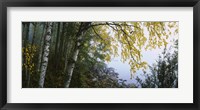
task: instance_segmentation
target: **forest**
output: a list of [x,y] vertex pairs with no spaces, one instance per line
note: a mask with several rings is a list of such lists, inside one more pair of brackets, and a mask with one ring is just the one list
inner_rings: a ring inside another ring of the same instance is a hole
[[[106,21],[104,22],[22,22],[22,88],[178,88],[178,22],[169,21],[171,22],[144,22],[140,21],[134,22],[110,22]],[[129,73],[124,72],[124,73],[117,71],[119,68],[110,67],[108,62],[113,62],[113,58],[120,58],[120,63],[128,63]],[[152,51],[158,56],[152,63],[144,59],[145,51]],[[123,77],[123,74],[127,74],[130,76],[128,80],[135,80],[135,83],[130,83]],[[154,51],[159,48],[161,52]]]

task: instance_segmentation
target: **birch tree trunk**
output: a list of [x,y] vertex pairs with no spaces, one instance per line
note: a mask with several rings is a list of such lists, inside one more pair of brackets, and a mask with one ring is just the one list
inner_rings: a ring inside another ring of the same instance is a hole
[[42,61],[41,70],[39,82],[39,87],[42,88],[44,87],[44,84],[46,72],[48,64],[48,58],[50,45],[51,37],[52,24],[54,24],[52,22],[48,22],[47,24],[46,37],[45,35],[44,45],[43,52],[44,50]]
[[42,35],[40,39],[40,47],[39,52],[40,50],[39,54],[37,68],[38,73],[39,72],[41,68],[41,63],[43,51],[43,44],[44,40],[45,26],[47,24],[44,24],[43,29]]
[[85,28],[89,25],[91,24],[89,23],[81,23],[81,25],[77,34],[77,38],[74,50],[72,56],[72,57],[69,63],[67,71],[67,76],[68,74],[67,79],[65,83],[65,88],[69,88],[70,83],[72,78],[72,76],[75,66],[75,64],[77,60],[80,49],[80,46],[83,39],[83,37],[85,34],[87,29]]
[[[67,71],[68,76],[65,84],[65,88],[68,88],[70,84],[73,72],[73,71],[75,67],[75,63],[77,60],[77,59],[80,49],[79,48],[80,44],[79,41],[76,45],[72,56],[71,63],[69,63]],[[82,38],[82,34],[79,38],[81,39]]]

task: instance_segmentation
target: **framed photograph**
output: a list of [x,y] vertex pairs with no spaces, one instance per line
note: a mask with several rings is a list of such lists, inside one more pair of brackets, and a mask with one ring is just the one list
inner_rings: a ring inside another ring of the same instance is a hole
[[81,1],[77,0],[48,0],[50,1],[40,0],[29,1],[21,0],[5,0],[0,3],[1,13],[0,11],[1,20],[0,31],[1,35],[0,40],[0,80],[1,94],[0,98],[1,109],[9,110],[14,109],[73,109],[77,110],[86,109],[103,109],[152,110],[156,109],[171,110],[199,110],[199,82],[199,46],[200,42],[199,38],[200,4],[199,0],[165,0],[161,1],[155,0],[117,0],[113,1],[109,0],[98,1],[86,0]]

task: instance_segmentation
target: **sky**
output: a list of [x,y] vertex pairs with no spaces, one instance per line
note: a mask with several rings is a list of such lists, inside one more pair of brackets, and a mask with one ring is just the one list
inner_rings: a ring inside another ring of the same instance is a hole
[[[119,72],[119,78],[121,78],[128,81],[126,82],[129,83],[136,83],[136,79],[135,81],[136,76],[141,77],[141,75],[142,71],[140,70],[136,72],[136,75],[135,73],[133,79],[131,79],[130,66],[128,63],[128,62],[123,63],[120,59],[122,58],[119,56],[117,57],[113,58],[112,57],[111,62],[108,62],[106,63],[108,66],[109,67],[115,68],[115,70],[118,74]],[[150,51],[144,51],[142,52],[143,58],[142,56],[143,61],[145,61],[149,64],[147,65],[152,65],[158,58],[159,54],[161,54],[163,50],[163,48],[157,48],[157,49]]]

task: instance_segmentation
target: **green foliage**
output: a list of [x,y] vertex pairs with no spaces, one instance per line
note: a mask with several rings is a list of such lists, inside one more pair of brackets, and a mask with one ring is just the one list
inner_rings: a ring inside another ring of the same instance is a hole
[[151,73],[145,73],[145,78],[144,82],[141,78],[137,77],[136,79],[142,88],[177,88],[178,86],[178,59],[177,44],[178,40],[177,39],[175,46],[176,49],[175,49],[173,53],[169,53],[173,51],[168,50],[168,53],[166,49],[163,52],[161,56],[160,54],[158,61],[154,65],[150,66],[150,69]]

